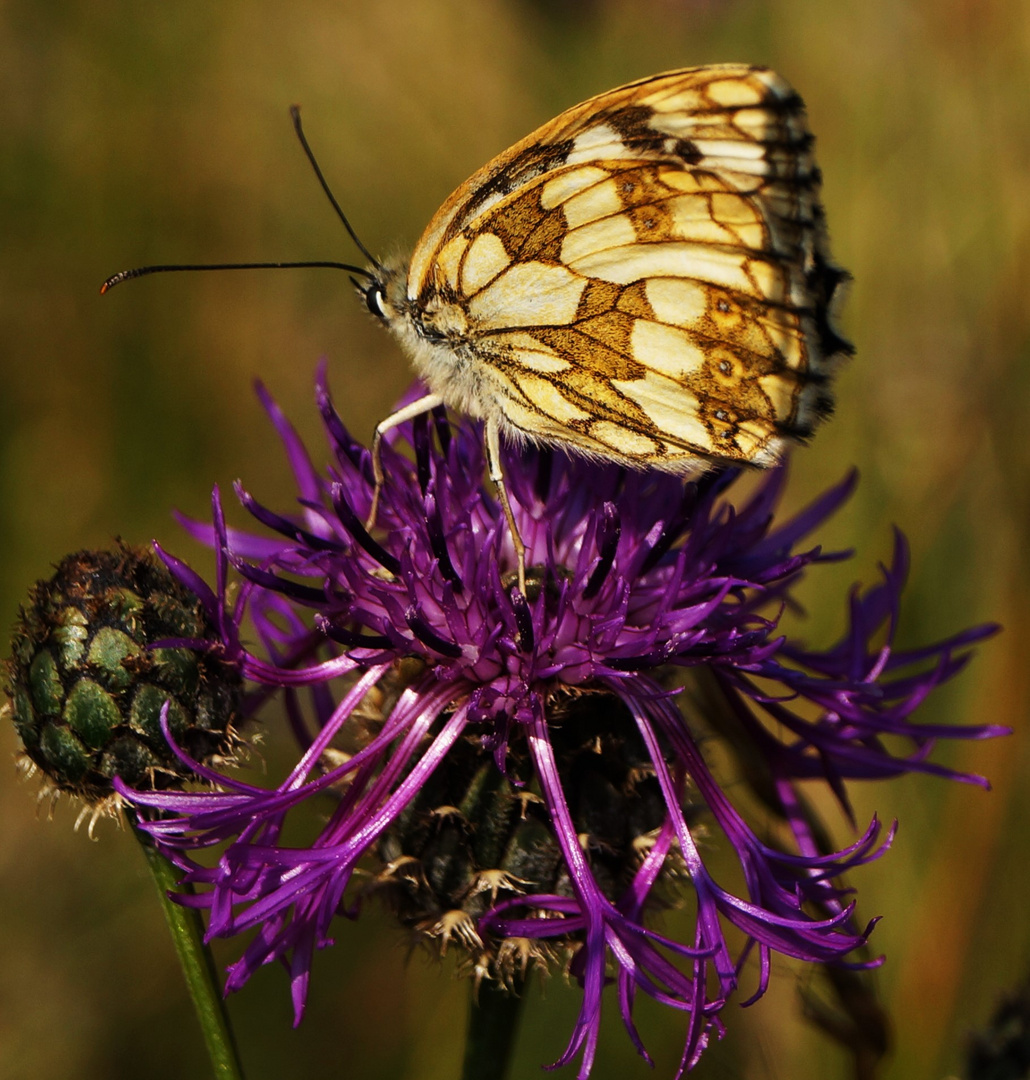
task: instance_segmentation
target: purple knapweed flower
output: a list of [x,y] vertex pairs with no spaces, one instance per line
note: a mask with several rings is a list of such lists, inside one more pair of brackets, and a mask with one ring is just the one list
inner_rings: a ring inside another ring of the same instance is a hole
[[[808,566],[846,556],[799,545],[849,497],[852,475],[789,521],[773,523],[786,472],[769,470],[741,505],[734,505],[735,469],[691,480],[600,465],[533,448],[508,449],[504,468],[527,557],[527,596],[518,592],[513,544],[497,499],[485,484],[482,442],[477,426],[434,415],[391,433],[383,452],[386,475],[374,535],[365,528],[373,487],[369,452],[348,434],[332,406],[322,371],[316,393],[333,458],[325,475],[314,468],[296,433],[262,390],[262,397],[288,453],[300,493],[297,513],[275,514],[238,487],[237,496],[265,531],[258,535],[226,529],[216,491],[213,526],[188,526],[219,552],[216,590],[168,555],[172,572],[201,595],[221,629],[224,649],[264,698],[280,687],[300,755],[288,777],[268,789],[187,761],[215,790],[160,794],[121,789],[136,806],[162,812],[144,826],[199,892],[180,900],[209,909],[209,936],[256,932],[228,975],[227,990],[237,990],[261,964],[280,959],[290,972],[296,1018],[303,1010],[314,949],[328,944],[336,915],[354,916],[366,894],[382,893],[416,937],[458,950],[471,974],[512,983],[529,963],[563,958],[584,992],[579,1017],[559,1065],[581,1056],[579,1076],[588,1076],[596,1051],[604,986],[614,981],[622,1020],[643,1055],[631,1014],[640,991],[685,1013],[686,1040],[678,1074],[696,1063],[712,1035],[723,1035],[720,1011],[736,990],[746,958],[758,958],[752,1001],[766,990],[773,952],[817,963],[870,965],[862,949],[872,925],[857,926],[840,874],[882,855],[892,838],[874,818],[849,848],[827,851],[798,791],[800,781],[824,781],[850,815],[844,782],[920,771],[985,784],[928,760],[936,738],[986,738],[1005,729],[915,723],[911,714],[933,688],[963,668],[970,646],[994,629],[978,627],[921,650],[897,651],[893,643],[907,559],[901,535],[879,585],[849,598],[844,638],[826,650],[809,649],[780,632],[779,617]],[[716,780],[700,748],[702,738],[723,738],[760,782],[763,805],[783,823],[779,841],[760,839]],[[316,840],[298,848],[281,839],[290,815],[316,797],[332,808]],[[715,823],[739,864],[738,887],[717,882],[697,837]],[[648,916],[687,897],[696,915],[692,937],[682,942],[656,930]],[[215,866],[193,860],[191,851],[221,846]],[[230,567],[244,579],[230,604],[225,587]]]

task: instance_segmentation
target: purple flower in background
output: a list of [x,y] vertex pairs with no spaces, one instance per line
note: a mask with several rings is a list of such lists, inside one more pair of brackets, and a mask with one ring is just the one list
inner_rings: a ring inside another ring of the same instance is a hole
[[[971,645],[993,630],[983,626],[914,652],[893,648],[907,550],[901,535],[880,583],[849,598],[844,638],[826,650],[809,649],[778,629],[792,589],[809,566],[842,557],[803,542],[851,494],[850,476],[788,522],[773,523],[785,470],[764,473],[744,500],[734,469],[688,481],[652,472],[636,473],[528,448],[507,451],[505,469],[527,558],[527,596],[517,591],[513,544],[497,499],[485,485],[481,435],[476,426],[435,415],[392,433],[375,536],[363,526],[372,498],[370,453],[347,434],[331,403],[322,372],[316,393],[333,458],[326,475],[317,470],[278,407],[262,395],[297,477],[300,511],[280,516],[238,488],[238,498],[264,529],[260,536],[226,529],[216,492],[213,526],[189,526],[219,552],[216,590],[168,555],[172,572],[201,595],[259,702],[279,688],[301,752],[289,775],[268,789],[181,757],[216,789],[187,793],[122,792],[136,805],[163,812],[144,826],[199,890],[181,901],[208,908],[210,936],[256,932],[228,975],[227,990],[237,989],[264,963],[280,959],[290,972],[296,1018],[302,1015],[314,949],[327,945],[337,915],[355,916],[367,895],[382,895],[418,940],[454,947],[471,976],[514,984],[530,965],[562,960],[583,988],[581,1012],[559,1065],[581,1056],[579,1076],[589,1074],[596,1050],[604,986],[614,981],[622,1020],[643,1055],[631,1014],[638,991],[684,1012],[686,1036],[680,1072],[698,1062],[750,957],[758,959],[749,1001],[765,991],[773,952],[817,963],[869,965],[862,948],[872,925],[857,925],[840,875],[883,854],[892,839],[875,818],[844,851],[828,850],[799,790],[799,781],[826,782],[850,817],[844,782],[920,771],[984,784],[928,760],[936,739],[992,737],[1001,727],[955,728],[915,722],[911,714],[933,688],[961,670]],[[781,826],[776,840],[760,839],[717,782],[699,746],[717,737],[736,755],[746,782]],[[282,840],[291,816],[314,801],[324,816],[318,838],[302,847]],[[653,912],[687,900],[694,915],[693,934],[681,941],[654,928]],[[734,888],[719,883],[710,868],[714,823],[740,865]],[[225,584],[230,566],[244,579],[230,604]],[[219,847],[215,866],[193,860],[194,850]]]

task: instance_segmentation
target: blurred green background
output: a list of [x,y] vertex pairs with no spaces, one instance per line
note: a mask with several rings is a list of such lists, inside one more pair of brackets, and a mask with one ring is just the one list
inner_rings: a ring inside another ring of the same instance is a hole
[[[565,107],[626,80],[682,65],[731,60],[768,62],[805,96],[817,140],[835,255],[855,276],[845,324],[859,351],[840,379],[838,415],[795,460],[790,500],[796,505],[856,463],[863,474],[858,495],[825,534],[827,542],[859,547],[857,561],[823,571],[807,591],[813,640],[839,632],[846,588],[890,555],[892,522],[910,534],[915,563],[902,620],[905,641],[927,640],[989,618],[1006,624],[962,678],[932,699],[924,717],[1012,724],[1011,739],[939,749],[940,760],[991,776],[993,793],[919,777],[854,790],[857,811],[903,822],[892,854],[856,875],[863,915],[884,914],[873,941],[888,957],[877,984],[895,1019],[896,1049],[884,1076],[920,1080],[956,1072],[965,1035],[1030,963],[1027,749],[1027,532],[1030,525],[1030,5],[1024,0],[403,0],[387,3],[3,0],[0,18],[0,619],[8,627],[28,586],[70,549],[154,537],[206,569],[211,562],[170,520],[171,507],[204,516],[211,484],[241,477],[264,502],[284,507],[293,496],[284,461],[249,387],[264,379],[303,432],[320,448],[310,377],[324,354],[344,419],[365,438],[409,380],[405,360],[363,312],[343,275],[320,271],[154,277],[98,297],[99,282],[119,268],[154,262],[357,257],[317,186],[289,128],[288,105],[299,102],[321,165],[368,247],[385,253],[413,242],[442,198],[481,163]],[[130,839],[108,822],[91,843],[66,802],[48,823],[10,763],[0,777],[0,1078],[203,1077],[206,1063],[143,862]],[[467,989],[449,971],[407,955],[398,933],[373,913],[317,959],[307,1020],[292,1031],[285,973],[268,968],[230,1002],[252,1077],[452,1078],[460,1057]],[[781,962],[772,990],[755,1009],[728,1008],[729,1035],[695,1075],[780,1080],[846,1077],[847,1055],[798,1021],[797,969]],[[563,1048],[579,996],[556,977],[531,997],[513,1079],[535,1076]],[[647,1077],[612,1010],[594,1077]],[[679,1019],[644,1008],[643,1027],[665,1077],[678,1059]],[[0,754],[9,763],[17,747],[10,726],[0,732]]]

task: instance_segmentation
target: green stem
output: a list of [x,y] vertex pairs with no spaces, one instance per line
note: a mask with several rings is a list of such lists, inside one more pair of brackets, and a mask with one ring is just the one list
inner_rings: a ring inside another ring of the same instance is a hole
[[483,983],[471,994],[466,1047],[461,1080],[504,1080],[510,1066],[516,1031],[523,1001],[521,979],[510,992],[492,982]]
[[160,897],[166,921],[172,936],[199,1024],[202,1030],[216,1080],[243,1080],[243,1073],[211,954],[203,939],[203,924],[197,909],[183,907],[168,898],[168,891],[188,891],[178,883],[178,870],[156,850],[148,837],[140,831],[130,816],[130,821],[146,858]]

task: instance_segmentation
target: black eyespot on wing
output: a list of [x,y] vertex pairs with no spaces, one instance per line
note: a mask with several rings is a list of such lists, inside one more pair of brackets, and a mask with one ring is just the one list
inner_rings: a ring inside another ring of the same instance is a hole
[[703,159],[704,155],[693,142],[687,139],[678,139],[675,145],[675,154],[682,159],[689,165],[696,165]]

